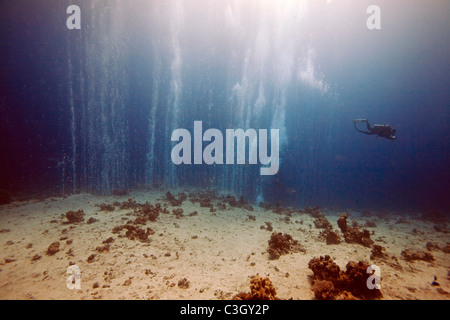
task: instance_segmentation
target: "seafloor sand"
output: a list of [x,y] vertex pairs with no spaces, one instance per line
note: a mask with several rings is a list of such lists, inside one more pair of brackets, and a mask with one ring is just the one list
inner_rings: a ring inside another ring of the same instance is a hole
[[[150,221],[142,228],[151,227],[155,232],[146,243],[112,234],[113,227],[127,223],[129,210],[102,211],[94,204],[120,202],[132,198],[138,202],[164,203],[164,191],[135,192],[123,197],[114,196],[104,197],[82,194],[61,198],[11,203],[0,207],[0,299],[230,299],[241,291],[249,292],[249,277],[257,274],[269,276],[280,299],[314,299],[311,284],[312,271],[307,266],[311,258],[329,254],[343,270],[348,261],[366,260],[371,265],[370,249],[361,245],[343,242],[337,245],[329,245],[317,238],[321,230],[314,227],[314,218],[307,214],[295,214],[289,218],[255,206],[253,212],[228,206],[225,211],[211,212],[197,203],[183,202],[184,216],[179,218],[172,214],[173,206],[167,206],[171,214],[160,214],[156,221]],[[375,232],[371,239],[386,248],[388,254],[397,257],[401,268],[381,262],[376,263],[381,269],[382,299],[450,299],[450,255],[440,250],[430,251],[435,258],[434,262],[417,261],[408,262],[400,256],[405,248],[424,250],[427,242],[437,242],[443,248],[450,240],[450,233],[435,232],[433,223],[414,219],[405,219],[404,223],[397,223],[398,216],[388,215],[365,218],[354,212],[349,212],[349,220],[357,220],[362,226],[367,219],[376,220],[376,227],[367,229]],[[274,232],[288,233],[305,247],[307,252],[282,255],[278,260],[270,260],[267,250],[271,232],[259,227],[271,221]],[[67,269],[71,263],[81,267],[81,290],[71,290],[66,287]],[[84,209],[85,219],[83,223],[66,225],[66,211]],[[322,211],[336,230],[336,222],[341,212],[332,212],[323,207]],[[96,248],[111,236],[115,239],[108,252],[97,252]],[[51,256],[46,254],[47,248],[55,241],[61,242],[60,251]],[[178,287],[178,281],[185,278],[189,281],[189,288]],[[434,275],[441,286],[431,286]],[[91,217],[99,220],[94,224],[85,223]],[[92,262],[86,262],[91,254],[97,254]],[[187,216],[192,211],[198,211],[197,216]],[[31,260],[36,254],[43,256],[35,261]],[[255,215],[255,220],[248,219],[248,215]]]

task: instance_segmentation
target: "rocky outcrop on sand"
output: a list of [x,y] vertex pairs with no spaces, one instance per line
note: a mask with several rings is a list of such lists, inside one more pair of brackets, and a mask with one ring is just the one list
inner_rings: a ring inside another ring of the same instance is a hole
[[356,262],[351,261],[347,263],[345,271],[341,270],[339,266],[326,254],[324,257],[314,258],[309,261],[308,266],[313,272],[312,290],[316,298],[322,300],[343,300],[366,299],[373,299],[382,297],[381,291],[377,289],[369,289],[367,285],[367,281],[370,274],[367,273],[368,264],[362,261]]

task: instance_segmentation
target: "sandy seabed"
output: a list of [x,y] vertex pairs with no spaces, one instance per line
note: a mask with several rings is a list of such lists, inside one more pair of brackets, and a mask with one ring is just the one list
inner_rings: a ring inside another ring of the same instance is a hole
[[[195,300],[218,299],[230,299],[240,292],[248,292],[250,278],[257,274],[270,277],[280,299],[314,299],[311,284],[312,271],[308,267],[308,262],[314,257],[328,255],[344,270],[348,261],[364,261],[375,264],[370,258],[370,248],[357,244],[342,242],[336,245],[328,245],[318,237],[322,230],[315,227],[313,217],[307,214],[294,213],[290,218],[255,206],[253,211],[230,207],[214,212],[188,200],[181,205],[184,215],[178,218],[172,213],[175,208],[168,204],[169,214],[160,214],[155,221],[149,221],[142,228],[150,227],[154,232],[146,243],[111,233],[114,227],[125,224],[130,218],[130,210],[101,211],[97,204],[127,201],[129,197],[139,203],[165,203],[165,190],[134,191],[126,196],[96,196],[84,193],[60,198],[15,202],[0,207],[0,299],[191,299]],[[400,256],[403,249],[425,250],[426,242],[435,242],[444,248],[450,241],[450,233],[436,232],[433,223],[411,218],[399,220],[399,216],[390,215],[363,217],[357,212],[349,211],[349,220],[356,220],[361,226],[369,219],[376,222],[376,227],[369,228],[376,243],[385,247],[388,254],[398,259],[398,265],[381,262],[375,263],[380,267],[382,299],[450,299],[450,255],[440,250],[429,251],[435,258],[434,262],[418,261],[407,261]],[[267,250],[271,232],[262,228],[270,221],[274,232],[288,233],[306,249],[306,253],[299,252],[283,255],[278,260],[270,260]],[[72,264],[81,269],[81,289],[67,288],[68,268]],[[84,223],[64,224],[66,211],[84,210]],[[322,212],[331,223],[334,230],[338,230],[336,222],[342,212],[322,208]],[[115,238],[108,251],[100,252],[96,249],[109,237]],[[52,255],[46,254],[48,246],[56,241],[60,243],[59,251]],[[430,285],[436,275],[439,286]],[[89,218],[98,219],[95,223],[87,224]],[[192,211],[197,211],[198,215],[188,216]],[[95,253],[93,261],[87,259]],[[188,190],[177,190],[174,194]]]

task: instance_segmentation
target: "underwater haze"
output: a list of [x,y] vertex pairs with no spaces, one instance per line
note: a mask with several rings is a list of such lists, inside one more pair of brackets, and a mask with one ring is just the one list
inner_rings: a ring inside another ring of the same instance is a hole
[[[166,0],[109,0],[31,1],[3,0],[0,6],[0,187],[16,196],[45,192],[56,194],[87,192],[109,195],[116,190],[159,187],[174,188],[188,186],[215,188],[228,191],[251,201],[281,202],[293,206],[317,205],[359,208],[445,209],[450,208],[450,113],[450,36],[450,1],[310,0]],[[171,159],[171,152],[176,143],[171,141],[172,132],[181,127],[193,132],[194,121],[202,121],[203,129],[279,129],[279,171],[274,175],[260,176],[260,164],[175,165]],[[388,124],[397,130],[395,142],[356,132],[352,120],[366,118],[372,124]],[[82,28],[70,30],[66,25],[69,5],[80,6]],[[381,29],[368,29],[369,5],[380,6]]]

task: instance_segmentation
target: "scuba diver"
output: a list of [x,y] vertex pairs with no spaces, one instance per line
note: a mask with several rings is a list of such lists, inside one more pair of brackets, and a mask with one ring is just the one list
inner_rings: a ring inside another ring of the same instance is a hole
[[[368,135],[377,135],[377,137],[382,137],[388,139],[394,142],[396,138],[395,134],[397,130],[396,130],[392,128],[388,125],[381,125],[375,124],[372,128],[370,125],[367,119],[355,119],[354,121],[353,119],[354,126],[357,131]],[[368,131],[364,131],[357,128],[357,123],[362,123],[365,122],[367,127]]]

